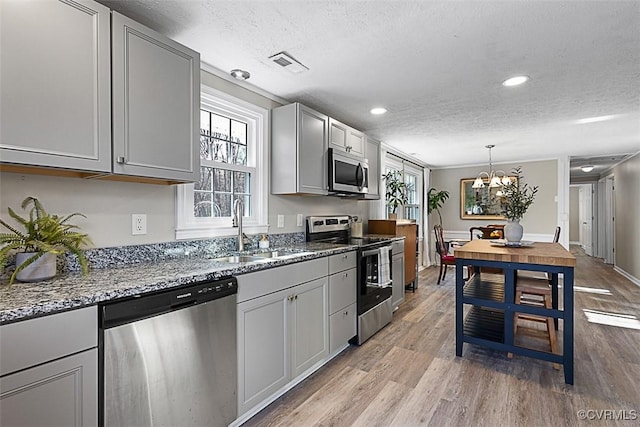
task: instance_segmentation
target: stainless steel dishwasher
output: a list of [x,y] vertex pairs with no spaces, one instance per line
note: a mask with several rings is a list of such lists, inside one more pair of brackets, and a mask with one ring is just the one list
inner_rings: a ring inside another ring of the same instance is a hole
[[202,282],[178,289],[134,297],[126,300],[101,305],[102,358],[101,369],[102,393],[101,418],[104,426],[225,426],[237,418],[237,388],[236,305],[237,283],[235,277],[211,282]]

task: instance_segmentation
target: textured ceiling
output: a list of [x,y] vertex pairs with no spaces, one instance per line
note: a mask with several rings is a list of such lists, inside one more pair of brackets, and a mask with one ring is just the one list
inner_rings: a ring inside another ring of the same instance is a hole
[[[436,168],[488,163],[486,144],[494,144],[493,163],[575,156],[583,157],[640,152],[640,1],[309,1],[101,0],[105,4],[200,52],[202,61],[225,72],[238,67],[252,73],[248,83],[287,100],[301,102],[333,116]],[[284,50],[310,69],[306,73],[292,74],[267,58]],[[523,73],[532,79],[522,87],[502,88],[502,80]],[[574,124],[576,119],[615,114],[613,120],[586,124]],[[368,114],[372,106],[384,106],[390,111],[381,117]]]

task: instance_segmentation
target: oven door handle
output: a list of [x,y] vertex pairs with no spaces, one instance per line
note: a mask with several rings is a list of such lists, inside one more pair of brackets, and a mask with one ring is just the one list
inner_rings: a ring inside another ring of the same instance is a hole
[[361,254],[362,257],[366,257],[374,255],[379,255],[379,250],[377,249],[373,249],[371,250],[363,251]]

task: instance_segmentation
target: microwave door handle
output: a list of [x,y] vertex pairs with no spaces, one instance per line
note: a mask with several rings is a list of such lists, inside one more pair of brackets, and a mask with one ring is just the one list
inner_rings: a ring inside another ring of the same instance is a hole
[[358,163],[358,165],[356,169],[356,179],[358,183],[358,188],[361,190],[364,186],[365,181],[364,174],[364,169],[361,164],[362,163]]

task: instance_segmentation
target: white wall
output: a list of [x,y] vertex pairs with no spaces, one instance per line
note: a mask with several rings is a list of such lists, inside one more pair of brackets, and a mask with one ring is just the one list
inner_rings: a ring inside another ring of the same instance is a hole
[[620,269],[633,278],[640,284],[640,160],[640,152],[630,159],[615,167],[613,173],[615,177],[615,260],[616,268]]

